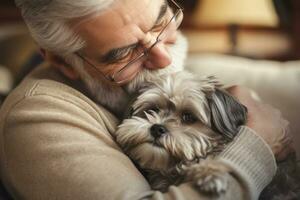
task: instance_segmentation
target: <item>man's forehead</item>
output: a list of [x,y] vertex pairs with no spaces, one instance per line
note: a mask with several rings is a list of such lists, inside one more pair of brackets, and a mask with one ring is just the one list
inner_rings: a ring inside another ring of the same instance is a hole
[[[118,47],[119,45],[126,45],[131,43],[138,42],[138,41],[143,33],[149,30],[154,23],[158,14],[159,9],[164,0],[119,0],[109,9],[100,14],[93,15],[85,19],[81,19],[79,23],[76,24],[75,29],[79,34],[87,43],[88,46],[93,46],[94,44],[99,51],[105,51],[105,49],[112,47]],[[120,44],[120,41],[124,43]]]
[[[124,24],[128,24],[129,23],[134,22],[138,23],[139,26],[143,26],[145,25],[145,21],[149,23],[153,23],[153,21],[161,4],[162,4],[163,0],[124,0],[124,4],[123,2],[120,6],[121,9],[116,10],[116,12],[120,12],[118,14],[123,16],[120,16],[120,19],[122,19]],[[141,27],[144,28],[149,28],[147,27]]]

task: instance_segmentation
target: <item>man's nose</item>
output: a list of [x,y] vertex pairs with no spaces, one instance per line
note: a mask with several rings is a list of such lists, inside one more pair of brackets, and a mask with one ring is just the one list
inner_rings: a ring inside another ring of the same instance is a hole
[[[174,34],[170,34],[166,37],[162,37],[160,41],[155,44],[157,38],[158,35],[153,35],[149,32],[146,36],[143,42],[145,46],[145,48],[151,48],[148,53],[147,59],[144,63],[144,67],[150,69],[156,69],[163,68],[171,64],[172,60],[171,56],[168,50],[168,45],[171,45],[175,43],[177,38],[177,32],[172,33]],[[152,47],[153,43],[155,45]]]
[[171,64],[172,60],[171,55],[170,55],[168,50],[166,44],[162,42],[158,42],[148,53],[148,55],[147,59],[144,64],[144,67],[148,69],[158,69],[163,68]]

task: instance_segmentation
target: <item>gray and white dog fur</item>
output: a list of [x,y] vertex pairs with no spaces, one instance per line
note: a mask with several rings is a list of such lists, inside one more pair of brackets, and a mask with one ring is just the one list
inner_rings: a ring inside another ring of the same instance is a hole
[[188,72],[183,71],[168,75],[162,76],[153,83],[146,84],[139,92],[137,97],[131,106],[131,112],[119,127],[115,134],[116,140],[122,148],[139,168],[144,172],[153,189],[164,191],[171,185],[177,185],[183,182],[192,181],[201,191],[218,195],[226,191],[227,183],[226,177],[230,171],[228,167],[211,159],[224,148],[225,144],[230,141],[238,133],[239,127],[245,123],[247,111],[246,107],[239,103],[237,100],[220,88],[220,84],[212,77],[199,78]]

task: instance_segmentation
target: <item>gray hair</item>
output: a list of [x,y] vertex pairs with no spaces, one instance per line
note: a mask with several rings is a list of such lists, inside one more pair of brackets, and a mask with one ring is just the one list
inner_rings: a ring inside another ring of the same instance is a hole
[[83,48],[86,43],[73,31],[72,31],[68,25],[71,19],[73,19],[90,15],[96,12],[102,11],[109,6],[116,0],[15,0],[17,6],[21,9],[22,15],[30,31],[32,36],[39,45],[41,47],[59,55],[65,57]]

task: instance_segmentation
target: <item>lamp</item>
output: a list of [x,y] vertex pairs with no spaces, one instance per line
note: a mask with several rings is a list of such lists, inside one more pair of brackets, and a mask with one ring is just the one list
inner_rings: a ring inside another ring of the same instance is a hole
[[274,27],[278,26],[279,20],[275,10],[272,0],[201,0],[196,9],[195,13],[192,17],[192,23],[197,26],[211,27],[224,26],[229,26],[230,39],[232,47],[232,53],[236,52],[237,34],[238,25],[249,26]]

